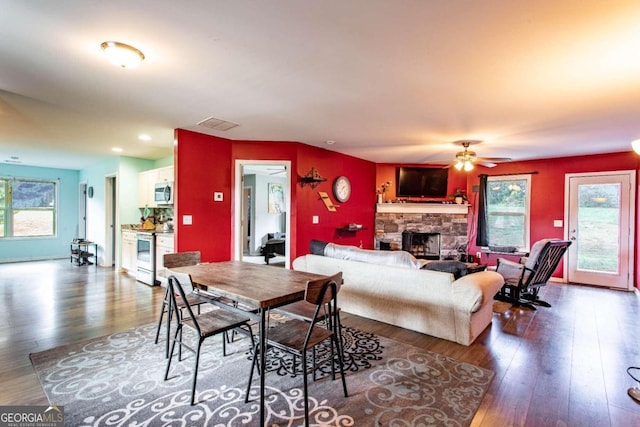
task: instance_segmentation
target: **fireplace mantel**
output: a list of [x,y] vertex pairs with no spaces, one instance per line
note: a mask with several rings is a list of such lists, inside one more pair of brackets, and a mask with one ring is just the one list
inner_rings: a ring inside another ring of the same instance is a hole
[[471,205],[467,204],[425,203],[380,203],[376,205],[376,213],[418,213],[420,214],[425,213],[461,214],[468,214],[468,210]]

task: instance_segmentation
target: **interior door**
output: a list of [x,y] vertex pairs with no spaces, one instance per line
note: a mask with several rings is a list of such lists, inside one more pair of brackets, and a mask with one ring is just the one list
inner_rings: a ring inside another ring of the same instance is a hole
[[619,171],[615,172],[592,174],[567,174],[566,187],[566,195],[568,203],[568,219],[567,224],[568,238],[573,242],[568,251],[568,282],[631,290],[633,289],[633,268],[634,252],[633,239],[634,235],[635,171]]
[[[243,260],[244,250],[248,234],[250,244],[249,253],[253,244],[257,244],[259,238],[255,219],[257,199],[264,196],[265,202],[261,205],[266,207],[267,189],[266,185],[255,189],[251,193],[250,203],[253,210],[248,211],[244,204],[250,201],[245,198],[245,186],[249,186],[244,180],[249,171],[253,173],[261,168],[268,177],[273,175],[271,168],[280,168],[283,173],[279,175],[284,178],[284,188],[291,189],[291,160],[245,160],[237,159],[235,165],[234,213],[234,246],[233,250],[234,260]],[[285,253],[290,254],[290,232],[291,198],[290,191],[285,191],[284,212],[279,217],[284,222],[285,244]],[[286,255],[285,260],[285,268],[290,268],[290,256]],[[251,212],[245,221],[245,212]],[[261,188],[264,195],[260,193]]]
[[251,210],[252,200],[252,189],[245,187],[243,190],[243,197],[242,220],[241,219],[242,230],[243,254],[250,255],[251,253],[252,242],[251,223],[251,216],[252,208]]
[[79,207],[78,230],[75,237],[83,239],[87,239],[87,229],[86,225],[87,217],[87,208],[88,186],[86,182],[82,182],[84,183],[80,183],[79,190]]

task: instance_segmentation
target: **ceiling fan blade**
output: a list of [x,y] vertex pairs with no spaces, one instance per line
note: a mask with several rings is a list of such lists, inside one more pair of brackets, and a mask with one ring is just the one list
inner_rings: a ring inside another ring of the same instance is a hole
[[512,161],[512,158],[500,157],[478,157],[477,160],[480,161],[485,161],[498,163],[503,162],[507,162]]
[[476,158],[476,163],[483,166],[491,168],[497,166],[497,163],[508,162],[512,160],[511,158],[485,157],[481,157],[483,158]]
[[490,168],[497,166],[497,164],[495,163],[489,162],[487,161],[477,160],[475,163],[482,166]]

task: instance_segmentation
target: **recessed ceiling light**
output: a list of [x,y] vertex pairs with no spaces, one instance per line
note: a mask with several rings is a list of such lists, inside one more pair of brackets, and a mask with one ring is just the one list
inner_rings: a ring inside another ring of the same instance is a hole
[[144,141],[150,141],[152,139],[150,135],[146,134],[141,134],[137,137],[141,140]]
[[114,147],[113,146],[112,151],[117,152],[122,152],[123,150],[122,148],[118,147]]
[[115,65],[125,68],[136,68],[145,58],[144,54],[141,51],[134,47],[121,42],[111,41],[106,41],[101,44],[102,51],[104,51],[108,59]]
[[333,140],[327,140],[324,142],[328,145],[332,145],[335,144],[335,141]]

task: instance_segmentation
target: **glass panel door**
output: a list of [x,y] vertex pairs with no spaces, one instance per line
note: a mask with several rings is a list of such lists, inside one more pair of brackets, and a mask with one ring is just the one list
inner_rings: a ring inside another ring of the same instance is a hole
[[572,242],[568,255],[568,278],[570,282],[626,289],[633,285],[631,277],[633,254],[632,238],[633,240],[631,201],[631,184],[632,178],[631,173],[574,176],[569,177],[568,194],[568,237]]

